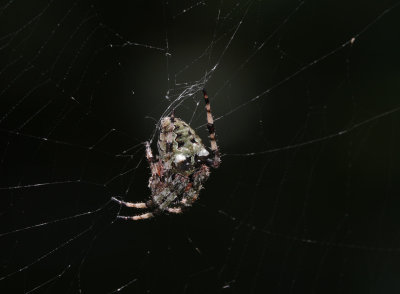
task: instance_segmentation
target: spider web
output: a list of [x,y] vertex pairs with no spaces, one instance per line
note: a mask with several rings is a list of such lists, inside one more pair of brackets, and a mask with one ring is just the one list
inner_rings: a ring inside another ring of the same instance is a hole
[[[351,3],[340,1],[137,1],[118,2],[81,0],[73,2],[8,0],[0,3],[0,129],[1,257],[0,288],[3,293],[261,293],[395,293],[399,291],[399,202],[398,198],[399,134],[399,1]],[[144,155],[144,142],[150,140],[155,153],[160,118],[173,112],[192,126],[208,146],[205,113],[201,92],[204,87],[209,93],[222,159],[221,167],[213,172],[197,202],[186,214],[175,216],[162,216],[148,221],[128,222],[116,219],[118,215],[133,215],[141,212],[122,208],[110,199],[114,196],[129,201],[143,201],[149,197],[148,183],[149,171]]]

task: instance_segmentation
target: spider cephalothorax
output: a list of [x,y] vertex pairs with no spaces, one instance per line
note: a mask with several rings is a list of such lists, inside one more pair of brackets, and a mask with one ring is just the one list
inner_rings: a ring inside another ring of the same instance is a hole
[[210,167],[218,168],[220,164],[220,158],[215,136],[215,131],[208,97],[206,91],[203,90],[206,105],[207,115],[207,127],[209,131],[209,136],[211,144],[211,152],[209,152],[203,144],[201,139],[189,125],[179,118],[175,118],[173,114],[161,120],[161,128],[158,143],[158,156],[154,158],[150,147],[150,143],[146,141],[146,157],[149,163],[151,171],[151,176],[149,180],[149,186],[151,190],[151,198],[147,202],[135,203],[125,202],[112,197],[112,199],[128,207],[143,209],[149,209],[150,211],[143,214],[130,217],[124,216],[118,216],[119,218],[135,220],[151,218],[160,213],[181,213],[184,208],[189,207],[197,200],[200,191],[203,187],[203,183],[207,180],[210,174]]

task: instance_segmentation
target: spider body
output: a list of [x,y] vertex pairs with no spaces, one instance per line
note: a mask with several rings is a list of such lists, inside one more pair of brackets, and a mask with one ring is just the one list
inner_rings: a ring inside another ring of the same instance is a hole
[[151,176],[149,180],[149,187],[151,191],[151,197],[147,202],[135,203],[125,202],[112,197],[112,199],[125,206],[142,209],[148,209],[152,211],[143,214],[129,217],[127,216],[118,216],[119,218],[137,220],[150,218],[161,213],[180,213],[186,208],[191,206],[195,200],[196,201],[205,181],[209,178],[211,167],[218,168],[220,163],[220,158],[218,149],[215,138],[215,131],[208,98],[207,93],[203,90],[206,105],[207,115],[207,126],[210,134],[211,152],[204,146],[201,139],[187,123],[173,115],[165,117],[161,120],[161,128],[158,143],[158,156],[154,158],[150,147],[150,143],[146,141],[146,157],[149,163],[151,172]]
[[152,194],[152,200],[158,209],[165,211],[172,206],[189,206],[196,198],[202,187],[202,183],[208,179],[209,175],[209,167],[203,164],[202,160],[210,154],[202,143],[200,138],[188,124],[180,119],[173,116],[162,118],[161,125],[161,129],[158,144],[159,160],[155,163],[157,172],[150,177],[149,184]]

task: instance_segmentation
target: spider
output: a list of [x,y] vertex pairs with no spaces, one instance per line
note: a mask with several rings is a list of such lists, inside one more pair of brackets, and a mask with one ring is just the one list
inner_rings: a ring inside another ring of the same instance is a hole
[[199,193],[210,174],[210,168],[218,168],[221,161],[216,139],[215,130],[208,97],[207,92],[203,89],[203,93],[207,115],[207,125],[211,148],[210,153],[203,144],[201,139],[189,125],[181,119],[174,117],[173,112],[170,116],[164,117],[161,121],[161,128],[158,143],[158,156],[154,157],[150,146],[150,142],[145,142],[146,150],[146,157],[150,167],[151,173],[148,186],[151,190],[151,198],[146,202],[141,202],[135,203],[122,201],[114,197],[112,199],[120,204],[130,208],[143,209],[147,209],[149,212],[133,216],[118,216],[118,218],[129,220],[142,220],[152,218],[159,214],[166,213],[179,214],[192,205],[198,198]]

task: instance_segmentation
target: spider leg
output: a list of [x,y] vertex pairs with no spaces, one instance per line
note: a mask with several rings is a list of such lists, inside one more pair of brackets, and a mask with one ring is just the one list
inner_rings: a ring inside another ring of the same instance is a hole
[[132,220],[136,221],[137,220],[141,220],[148,219],[154,217],[154,214],[152,213],[146,213],[142,214],[133,216],[118,216],[116,217],[121,219],[128,220]]
[[218,168],[220,164],[220,156],[217,143],[216,142],[216,137],[214,124],[213,117],[211,111],[208,95],[205,89],[203,89],[203,94],[205,101],[206,106],[205,106],[207,113],[207,128],[208,128],[211,147],[212,152],[214,156],[211,166],[215,168]]
[[174,138],[173,137],[174,123],[175,121],[174,112],[172,112],[169,118],[170,120],[170,125],[169,129],[170,129],[167,134],[166,139],[166,151],[168,155],[169,156],[170,156],[173,150],[173,142]]
[[155,175],[159,173],[158,166],[157,162],[152,153],[151,147],[150,146],[150,142],[148,141],[147,140],[145,144],[146,148],[146,157],[150,167],[152,175]]
[[118,203],[127,207],[134,208],[140,208],[138,209],[148,208],[147,204],[145,202],[141,202],[135,203],[122,201],[114,197],[113,197],[110,199]]
[[168,208],[167,211],[171,213],[178,214],[182,213],[182,209],[179,207],[175,207],[171,208]]

